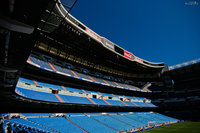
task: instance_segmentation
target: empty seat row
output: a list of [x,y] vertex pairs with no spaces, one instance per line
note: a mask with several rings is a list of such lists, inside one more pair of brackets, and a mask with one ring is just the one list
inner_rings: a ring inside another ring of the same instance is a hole
[[[19,81],[27,82],[25,83],[35,84],[41,86],[47,87],[48,88],[57,89],[70,91],[83,93],[87,92],[85,93],[93,93],[93,94],[97,93],[97,92],[86,90],[80,89],[69,87],[62,86],[51,84],[41,82],[28,79],[26,79],[21,77],[20,76]],[[101,94],[101,95],[110,97],[117,96],[119,97],[121,95],[115,95],[117,94],[113,95],[115,94],[103,93],[102,92],[97,94]],[[126,98],[132,99],[136,99],[143,100],[145,99],[141,97],[136,97],[126,96]]]
[[[16,129],[18,128],[19,124],[29,126],[27,127],[37,128],[43,131],[48,132],[57,131],[55,132],[70,133],[82,132],[99,133],[105,132],[114,133],[124,131],[132,132],[136,132],[141,129],[149,128],[151,124],[151,126],[156,126],[156,124],[169,124],[169,122],[173,122],[174,123],[178,122],[178,119],[176,119],[162,115],[158,113],[148,112],[137,113],[129,112],[131,113],[126,112],[122,112],[114,113],[116,112],[111,113],[107,112],[109,113],[62,113],[62,116],[60,116],[55,113],[51,115],[48,116],[50,117],[41,117],[41,112],[39,116],[34,113],[29,113],[31,114],[23,113],[19,115],[24,117],[22,118],[17,118],[13,119],[9,118],[5,120],[4,119],[4,124],[10,125],[9,124],[15,125]],[[152,121],[156,121],[156,123],[152,123]],[[159,117],[162,116],[162,119]],[[165,119],[165,121],[162,120]],[[33,117],[30,116],[35,116]],[[6,127],[5,125],[4,128]]]
[[54,64],[52,64],[48,62],[43,61],[39,59],[37,59],[31,56],[29,56],[29,60],[26,62],[30,62],[30,61],[38,65],[43,66],[39,68],[47,68],[53,71],[54,72],[58,72],[56,71],[61,72],[67,74],[72,77],[82,79],[86,79],[88,81],[95,82],[93,83],[103,84],[109,86],[115,87],[123,89],[139,91],[140,91],[142,90],[134,86],[121,83],[119,83],[112,81],[106,80],[92,76],[91,76],[81,73],[71,70],[67,68],[62,67]]
[[[118,97],[122,97],[123,99],[123,96],[97,92],[90,91],[72,88],[56,85],[44,83],[43,82],[33,81],[28,79],[20,78],[19,81],[20,84],[16,86],[15,92],[20,95],[27,98],[37,100],[53,102],[69,103],[80,104],[88,104],[103,105],[122,106],[141,107],[156,107],[156,106],[149,102],[148,103],[141,101],[132,102],[130,101],[122,101],[118,99],[119,100],[116,99]],[[31,87],[27,86],[23,86],[25,85],[20,83],[27,83],[32,84],[39,85],[42,87],[48,87],[48,88],[42,88],[38,89],[36,86],[34,90],[34,85],[31,85]],[[58,89],[63,90],[59,93],[61,94],[55,94],[51,93],[50,89],[47,89],[49,88],[54,89]],[[100,95],[100,96],[95,98],[90,96],[91,97],[85,96],[87,95],[83,93],[86,93],[92,95]],[[109,97],[108,99],[100,97],[101,96],[107,96]],[[115,97],[117,97],[116,98],[112,100],[111,101],[110,97]],[[72,92],[76,92],[75,94]]]
[[[73,96],[58,94],[56,94],[44,92],[39,91],[31,90],[24,88],[16,87],[15,92],[19,95],[24,97],[27,98],[35,100],[45,101],[52,102],[66,103],[81,104],[87,104],[104,105],[121,106],[126,106],[126,103],[129,106],[136,107],[136,105],[132,104],[128,101],[127,102],[126,100],[124,105],[121,101],[113,100],[107,100],[91,98],[83,97]],[[147,107],[149,106],[140,105],[138,107]],[[139,103],[138,101],[136,104]]]

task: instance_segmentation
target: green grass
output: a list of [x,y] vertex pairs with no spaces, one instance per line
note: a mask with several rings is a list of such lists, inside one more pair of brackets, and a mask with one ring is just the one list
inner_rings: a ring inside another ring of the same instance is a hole
[[182,122],[184,123],[180,123],[164,126],[155,128],[141,132],[142,133],[200,133],[200,122]]

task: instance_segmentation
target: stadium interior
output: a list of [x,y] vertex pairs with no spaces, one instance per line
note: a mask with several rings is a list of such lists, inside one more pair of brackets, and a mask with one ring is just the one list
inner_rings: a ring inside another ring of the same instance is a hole
[[78,0],[9,0],[0,5],[0,78],[0,104],[1,108],[0,113],[1,125],[0,132],[77,132],[137,132],[184,121],[199,121],[200,117],[199,113],[200,107],[200,89],[199,85],[200,77],[200,59],[195,60],[169,67],[164,63],[155,63],[147,61],[138,57],[109,40],[99,35],[75,18],[69,13]]

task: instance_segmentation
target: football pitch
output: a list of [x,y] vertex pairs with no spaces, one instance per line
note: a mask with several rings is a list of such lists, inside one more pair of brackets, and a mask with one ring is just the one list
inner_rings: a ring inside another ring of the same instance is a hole
[[182,122],[184,123],[179,123],[165,126],[161,127],[154,128],[152,129],[141,132],[142,133],[200,133],[200,122]]

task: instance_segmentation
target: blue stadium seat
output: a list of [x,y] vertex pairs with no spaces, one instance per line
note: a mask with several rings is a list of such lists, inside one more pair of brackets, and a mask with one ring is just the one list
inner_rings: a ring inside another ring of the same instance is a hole
[[19,113],[27,117],[32,116],[50,116],[56,113]]
[[50,93],[43,92],[31,90],[18,87],[16,87],[15,91],[19,94],[27,98],[33,99],[36,100],[47,101],[56,102],[60,102],[56,97],[54,94]]
[[95,116],[91,116],[91,118],[93,118],[105,124],[106,125],[107,125],[118,131],[123,131],[127,130],[134,129],[134,127],[121,122],[106,115],[99,115]]
[[122,87],[128,89],[129,89],[126,85],[122,83],[117,83]]
[[148,120],[149,125],[151,123],[155,124],[159,124],[161,122],[159,120],[153,117],[148,113],[135,113],[136,115],[145,119]]
[[136,104],[141,107],[150,107],[150,106],[143,102],[133,102]]
[[[65,73],[71,75],[73,77],[77,77],[78,75],[78,78],[82,79],[80,78],[84,78],[90,80],[94,80],[94,82],[99,82],[101,85],[101,83],[106,84],[109,86],[118,87],[116,88],[122,87],[124,89],[132,89],[130,90],[134,89],[140,91],[137,88],[137,87],[131,85],[127,85],[122,83],[117,83],[116,81],[116,83],[113,81],[106,80],[99,78],[91,76],[91,78],[87,75],[82,73],[76,72],[78,71],[73,71],[67,68],[62,67],[57,65],[52,64],[52,65],[56,70],[57,71]],[[35,63],[41,66],[52,70],[52,68],[48,62],[43,61],[39,59],[37,59],[31,56],[28,57]]]
[[166,122],[169,122],[178,121],[178,119],[175,119],[161,114],[157,113],[152,113],[153,116],[158,118]]
[[83,78],[90,80],[91,80],[88,75],[77,72],[74,73],[76,73],[78,77]]
[[105,80],[108,84],[114,87],[120,87],[113,82],[113,81]]
[[23,78],[20,77],[19,80],[27,83],[34,84],[35,86],[35,83],[31,80]]
[[109,105],[101,99],[90,98],[97,104],[100,105]]
[[82,117],[73,116],[75,117],[71,116],[73,117],[68,117],[68,119],[69,119],[80,126],[81,127],[88,131],[88,132],[95,133],[101,133],[105,132],[108,133],[112,133],[116,132],[116,131],[109,127],[100,123],[93,119],[87,116],[80,116]]
[[58,131],[62,133],[70,133],[85,132],[73,124],[69,122],[69,121],[62,117],[48,117],[46,118],[27,118],[31,121],[44,125],[57,130]]
[[144,125],[148,125],[149,120],[146,119],[142,117],[140,117],[134,114],[126,114],[125,116],[130,118],[131,119],[135,120],[143,124]]
[[[113,106],[127,106],[137,107],[136,104],[137,105],[141,107],[157,107],[151,103],[145,104],[147,103],[141,102],[135,102],[136,105],[132,103],[128,101],[111,100],[105,99],[108,102],[107,104],[104,100],[101,99],[91,98],[93,102],[90,102],[92,101],[87,99],[89,98],[84,97],[72,96],[68,95],[58,94],[59,97],[60,95],[61,100],[55,95],[51,93],[44,92],[27,89],[21,88],[20,87],[16,88],[16,90],[21,95],[28,98],[38,100],[48,101],[55,102],[75,103],[80,104],[93,104],[95,103],[101,105],[106,105],[110,104]],[[98,92],[91,91],[78,89],[69,87],[64,87],[65,89],[62,87],[58,85],[55,85],[36,81],[38,85],[54,89],[67,90],[68,91],[82,93],[82,94],[86,92],[87,93],[99,94],[98,93]],[[99,93],[103,95],[103,96],[114,97],[124,97],[120,95],[115,95],[106,93]],[[23,78],[20,78],[19,80],[27,83],[34,84],[36,84],[31,80]],[[128,98],[132,99],[135,97],[125,96]],[[137,97],[137,99],[142,100],[144,100],[144,98],[141,98]]]
[[48,126],[44,127],[43,126],[42,124],[37,124],[21,118],[15,118],[13,119],[9,119],[4,122],[10,122],[12,124],[16,124],[17,126],[21,125],[22,126],[36,129],[45,131],[48,132],[46,131],[51,132],[56,129],[54,128],[49,129]]
[[64,87],[67,89],[65,90],[77,92],[84,93],[81,89],[79,89],[68,87]]
[[103,93],[101,92],[102,95],[105,96],[113,97],[113,95],[108,93]]
[[114,106],[127,106],[125,105],[121,102],[117,100],[106,100],[107,102]]
[[84,104],[94,104],[90,101],[85,97],[83,97],[71,96],[58,94],[59,96],[63,101],[63,102],[70,103]]
[[120,116],[119,118],[123,119],[130,124],[132,124],[136,127],[143,127],[147,125],[141,122],[137,120],[139,119],[134,119],[130,117],[129,118],[127,113],[120,113],[119,117]]
[[[85,113],[87,114],[79,113],[64,113],[60,114],[42,113],[29,113],[31,114],[25,113],[21,113],[26,116],[28,117],[26,119],[18,118],[8,119],[4,121],[3,126],[5,132],[6,125],[10,124],[11,129],[15,132],[21,128],[23,128],[25,132],[26,131],[35,132],[39,131],[40,132],[62,132],[66,133],[71,132],[69,133],[80,132],[85,132],[85,131],[94,133],[111,132],[129,131],[132,129],[140,128],[150,126],[148,125],[153,125],[157,124],[158,125],[163,124],[167,122],[177,122],[178,120],[158,113],[148,112],[137,112],[133,113],[123,112],[115,113],[117,112],[103,113],[95,112],[97,113]],[[61,114],[65,114],[67,115],[62,117],[60,116],[56,116],[59,115],[63,115]],[[9,114],[1,114],[4,115],[11,115]]]
[[152,107],[157,107],[157,106],[153,104],[150,102],[151,103],[147,103]]
[[30,56],[29,55],[30,60],[34,63],[44,67],[52,70],[51,66],[46,62],[35,58]]
[[[144,124],[138,124],[138,121],[131,119],[122,115],[118,115],[116,114],[112,115],[112,113],[110,116],[114,118],[124,122],[134,127],[135,128],[144,126]],[[109,114],[110,114],[110,113],[109,112]]]
[[128,101],[122,101],[129,106],[138,107],[132,103]]

